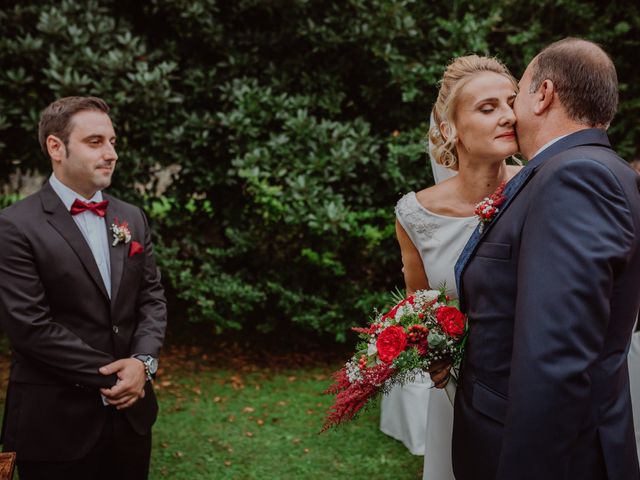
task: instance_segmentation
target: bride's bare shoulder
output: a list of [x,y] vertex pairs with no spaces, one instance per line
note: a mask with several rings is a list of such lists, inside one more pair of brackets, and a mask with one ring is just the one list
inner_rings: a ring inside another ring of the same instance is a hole
[[416,192],[416,198],[420,204],[429,210],[436,212],[441,210],[446,207],[446,200],[449,199],[452,191],[452,183],[455,178],[448,178],[440,183]]

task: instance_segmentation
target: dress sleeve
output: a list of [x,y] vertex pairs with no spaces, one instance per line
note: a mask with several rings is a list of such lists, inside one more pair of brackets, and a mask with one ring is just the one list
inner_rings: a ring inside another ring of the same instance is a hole
[[417,249],[419,244],[416,237],[415,224],[415,217],[418,212],[416,211],[415,198],[415,194],[411,192],[404,195],[397,203],[395,209],[396,218],[407,234]]

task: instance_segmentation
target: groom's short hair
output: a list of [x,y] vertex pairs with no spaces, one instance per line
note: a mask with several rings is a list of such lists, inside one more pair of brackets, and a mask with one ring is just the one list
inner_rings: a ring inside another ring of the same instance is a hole
[[551,80],[561,102],[570,118],[578,123],[603,127],[608,127],[616,113],[618,102],[618,81],[615,66],[610,58],[603,49],[594,43],[581,39],[569,37],[553,43],[547,47],[534,59],[532,67],[531,93],[535,92],[546,78]]
[[77,113],[90,110],[103,112],[107,115],[110,109],[106,102],[100,98],[91,96],[87,97],[75,96],[71,96],[58,99],[50,104],[42,111],[39,123],[39,128],[38,135],[41,148],[47,158],[48,154],[46,140],[49,135],[53,135],[57,137],[68,147],[68,140],[73,127],[72,118]]

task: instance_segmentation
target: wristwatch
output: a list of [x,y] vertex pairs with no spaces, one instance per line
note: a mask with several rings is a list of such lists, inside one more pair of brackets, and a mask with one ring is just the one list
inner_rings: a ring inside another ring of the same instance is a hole
[[148,381],[151,381],[156,373],[158,368],[158,360],[150,355],[139,354],[132,357],[139,360],[144,364],[145,372]]

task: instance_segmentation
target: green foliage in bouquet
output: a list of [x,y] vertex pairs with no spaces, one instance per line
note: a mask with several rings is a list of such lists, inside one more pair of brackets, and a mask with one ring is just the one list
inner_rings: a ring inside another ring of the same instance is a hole
[[[409,0],[287,1],[151,0],[142,3],[119,0],[25,0],[2,3],[0,16],[0,177],[18,170],[48,172],[49,167],[37,145],[36,126],[40,110],[56,97],[67,95],[99,95],[109,102],[118,137],[120,159],[112,191],[144,207],[153,222],[158,257],[173,308],[181,314],[173,319],[210,322],[216,331],[251,327],[264,331],[295,325],[344,340],[348,327],[385,299],[385,292],[402,281],[399,253],[394,239],[393,206],[402,193],[432,184],[425,147],[429,113],[443,69],[452,57],[473,52],[498,55],[518,76],[536,51],[551,41],[573,33],[600,42],[614,58],[622,85],[620,111],[610,130],[615,147],[626,157],[637,155],[640,133],[634,126],[640,110],[640,86],[633,61],[639,46],[640,7],[634,2],[603,4],[594,0],[534,1],[421,2]],[[171,182],[159,180],[168,171]]]

